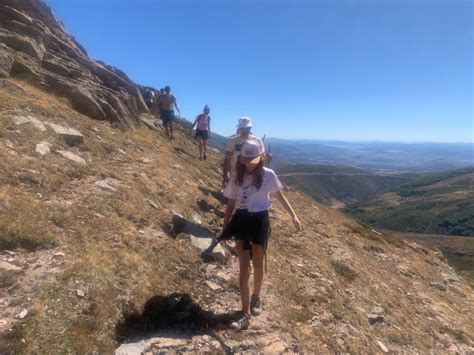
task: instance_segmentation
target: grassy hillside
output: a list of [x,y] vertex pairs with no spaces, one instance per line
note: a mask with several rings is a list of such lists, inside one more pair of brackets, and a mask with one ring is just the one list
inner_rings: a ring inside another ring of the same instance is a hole
[[333,207],[340,208],[348,204],[367,199],[369,196],[390,190],[394,187],[405,183],[413,179],[413,175],[407,174],[381,174],[371,173],[357,168],[346,166],[319,165],[313,164],[295,164],[297,165],[284,166],[277,169],[283,182],[304,192],[318,201]]
[[373,197],[365,201],[349,206],[346,211],[357,217],[378,227],[405,232],[412,232],[432,234],[444,234],[464,236],[474,236],[474,168],[459,170],[428,175],[392,190],[392,191]]
[[[444,281],[443,274],[456,275],[440,254],[421,246],[395,238],[388,233],[376,232],[292,189],[285,191],[302,221],[304,230],[295,235],[289,217],[276,202],[271,210],[273,232],[268,253],[268,268],[264,294],[265,310],[248,331],[240,332],[209,322],[209,316],[230,314],[239,308],[237,260],[230,257],[226,264],[203,262],[187,231],[180,229],[173,216],[178,213],[193,224],[195,231],[208,235],[220,231],[223,211],[220,181],[222,155],[212,150],[207,161],[200,162],[196,157],[197,147],[189,132],[178,127],[175,141],[168,141],[162,132],[141,128],[126,130],[115,128],[105,121],[95,121],[74,111],[66,100],[56,98],[20,81],[0,79],[0,253],[1,279],[0,354],[111,353],[122,343],[137,337],[149,341],[152,354],[176,350],[171,344],[164,350],[155,343],[181,344],[193,353],[212,345],[210,352],[219,353],[266,349],[270,353],[289,351],[333,353],[428,352],[443,353],[454,351],[467,353],[472,350],[474,329],[470,321],[474,306],[473,292],[463,278]],[[32,123],[15,124],[15,118],[26,116],[74,128],[83,134],[84,142],[71,147],[48,128],[42,131]],[[58,153],[64,149],[85,159],[85,165],[71,162]],[[51,143],[51,154],[41,155],[36,152],[36,145],[43,141]],[[105,180],[113,189],[104,190],[97,184]]]

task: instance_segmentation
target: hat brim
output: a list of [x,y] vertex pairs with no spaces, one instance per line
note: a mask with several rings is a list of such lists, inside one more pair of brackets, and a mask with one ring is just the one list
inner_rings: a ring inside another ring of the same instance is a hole
[[243,126],[237,125],[235,126],[240,129],[245,128],[250,128],[254,126],[250,124],[250,125]]
[[244,164],[249,163],[255,164],[260,162],[260,154],[259,156],[253,157],[246,157],[240,156],[240,162]]

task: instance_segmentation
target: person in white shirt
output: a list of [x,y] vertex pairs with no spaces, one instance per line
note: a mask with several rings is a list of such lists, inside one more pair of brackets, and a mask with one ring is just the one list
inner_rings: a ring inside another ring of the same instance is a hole
[[[248,140],[241,146],[239,161],[236,167],[236,171],[232,176],[224,191],[224,196],[228,199],[221,238],[234,237],[240,265],[240,272],[239,281],[242,306],[242,314],[238,321],[233,324],[236,329],[247,329],[250,323],[251,315],[259,315],[262,310],[260,295],[264,269],[264,258],[271,231],[268,210],[271,206],[270,193],[274,195],[291,216],[297,231],[301,230],[301,224],[292,207],[282,192],[283,187],[274,171],[264,167],[264,159],[262,147],[253,140]],[[254,271],[254,287],[251,299],[249,283],[250,275],[250,250],[252,255]]]
[[261,147],[262,152],[264,153],[264,146],[262,140],[256,136],[251,133],[251,128],[253,127],[251,117],[244,117],[239,118],[237,129],[237,134],[231,137],[226,147],[226,151],[223,168],[223,179],[222,184],[224,188],[228,184],[229,179],[235,171],[235,167],[237,162],[241,147],[244,142],[251,139],[258,143]]

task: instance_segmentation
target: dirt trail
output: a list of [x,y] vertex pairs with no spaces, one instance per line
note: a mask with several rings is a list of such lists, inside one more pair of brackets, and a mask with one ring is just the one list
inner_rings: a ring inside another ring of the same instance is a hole
[[44,250],[33,252],[18,249],[15,251],[9,251],[5,250],[0,253],[1,288],[0,299],[0,332],[10,329],[14,324],[27,316],[31,308],[36,293],[41,286],[53,280],[62,269],[63,261],[66,254],[56,249]]
[[[239,331],[233,330],[229,323],[222,323],[214,327],[198,329],[190,331],[184,327],[177,326],[172,329],[164,329],[151,334],[143,334],[140,338],[131,339],[115,350],[116,355],[149,353],[156,354],[167,352],[177,353],[186,352],[210,352],[215,353],[254,352],[281,353],[290,351],[295,352],[299,350],[299,342],[289,334],[280,330],[278,325],[279,321],[277,312],[271,312],[275,304],[275,296],[272,292],[273,286],[269,280],[265,278],[262,293],[262,299],[264,303],[264,312],[260,315],[252,318],[250,329]],[[208,311],[215,316],[232,314],[240,309],[240,297],[236,286],[238,274],[238,261],[237,257],[231,257],[227,264],[217,263],[203,263],[201,268],[203,287],[215,288],[217,297],[212,301],[212,305]]]

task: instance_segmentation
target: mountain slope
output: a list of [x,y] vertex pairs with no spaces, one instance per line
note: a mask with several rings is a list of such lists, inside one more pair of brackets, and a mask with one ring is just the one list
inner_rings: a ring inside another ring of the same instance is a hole
[[[138,314],[156,298],[166,299],[175,293],[187,294],[202,310],[225,313],[239,308],[235,269],[237,261],[233,258],[228,266],[204,264],[187,236],[172,225],[176,211],[190,221],[199,220],[206,236],[218,231],[223,211],[219,186],[222,155],[212,151],[207,162],[199,162],[193,155],[198,148],[184,130],[178,130],[176,141],[171,145],[161,133],[142,128],[133,131],[112,129],[107,122],[94,121],[72,110],[67,102],[54,98],[24,83],[2,79],[1,103],[0,154],[3,162],[1,170],[0,213],[2,260],[21,268],[1,281],[7,289],[2,302],[3,331],[0,341],[2,352],[13,349],[27,354],[38,348],[45,352],[108,352],[133,335],[144,335],[141,331],[150,330],[174,334],[196,335],[204,333],[236,350],[243,344],[242,336],[226,328],[213,328],[210,334],[197,325],[145,326]],[[454,272],[440,255],[423,247],[366,229],[338,212],[323,207],[297,191],[288,190],[287,194],[304,224],[304,232],[294,235],[287,216],[277,204],[272,213],[274,231],[269,251],[265,321],[255,321],[261,331],[270,332],[280,339],[270,344],[304,350],[378,352],[381,344],[394,351],[447,351],[471,349],[473,329],[469,319],[473,308],[472,291],[463,279],[456,279]],[[17,126],[15,118],[24,115],[76,128],[84,135],[84,143],[71,147],[49,129],[41,131],[30,122]],[[87,165],[77,165],[54,153],[41,156],[34,152],[36,144],[48,140],[54,151],[67,150],[84,157]],[[105,179],[116,191],[101,190],[96,183]],[[248,331],[247,338],[258,340],[258,328]],[[26,317],[19,322],[17,316],[28,310]],[[207,281],[219,285],[216,290],[211,289]],[[382,313],[372,317],[373,310]]]
[[378,194],[382,192],[388,191],[395,187],[410,181],[413,177],[407,174],[378,174],[347,166],[339,166],[308,164],[293,164],[295,165],[279,167],[277,170],[280,174],[281,179],[287,184],[296,188],[304,192],[318,201],[335,208],[341,208],[348,204],[364,200],[370,196]]
[[[227,352],[267,350],[272,353],[291,351],[330,353],[351,352],[358,353],[401,352],[468,353],[473,351],[474,329],[471,321],[474,303],[472,290],[463,278],[458,277],[439,252],[367,228],[335,210],[324,207],[300,192],[287,188],[286,193],[301,219],[305,230],[295,235],[288,216],[277,203],[271,210],[273,232],[268,253],[268,271],[264,293],[265,311],[247,332],[235,332],[229,328],[229,320],[239,307],[237,260],[222,251],[221,259],[202,261],[199,247],[220,230],[224,211],[220,184],[222,155],[213,150],[203,163],[196,159],[197,146],[187,129],[177,125],[175,141],[168,141],[162,132],[137,125],[134,130],[103,120],[94,120],[80,112],[69,98],[57,97],[30,78],[0,78],[0,288],[0,353],[111,353],[118,347],[142,339],[142,350],[157,353],[174,350]],[[31,18],[44,7],[23,8]],[[8,1],[15,6],[35,2]]]
[[113,121],[124,126],[135,126],[143,120],[150,121],[150,116],[148,110],[138,89],[125,73],[107,64],[92,59],[85,50],[72,36],[67,33],[62,23],[56,19],[49,7],[42,0],[1,0],[0,9],[0,77],[14,77],[29,81],[32,84],[69,100],[75,110],[95,119]]
[[371,198],[365,201],[349,206],[346,210],[356,217],[382,228],[405,232],[413,232],[433,234],[446,234],[466,236],[474,236],[474,169],[466,169],[429,175],[397,188],[392,191]]

